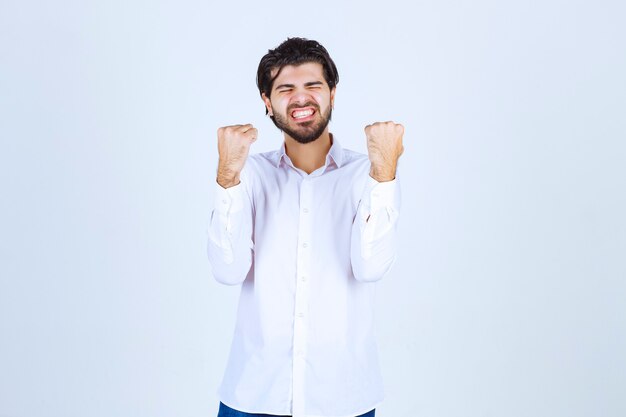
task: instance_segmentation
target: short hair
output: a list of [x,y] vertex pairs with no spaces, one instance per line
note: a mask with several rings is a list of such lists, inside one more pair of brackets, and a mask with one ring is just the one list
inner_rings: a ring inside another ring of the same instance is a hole
[[[260,95],[264,94],[269,97],[275,80],[278,76],[285,65],[298,65],[310,62],[316,62],[322,65],[324,78],[331,90],[337,85],[339,78],[337,69],[327,50],[318,41],[297,37],[289,38],[274,49],[270,49],[267,54],[262,57],[258,67],[256,81]],[[272,78],[271,73],[274,69],[278,69],[277,73]]]

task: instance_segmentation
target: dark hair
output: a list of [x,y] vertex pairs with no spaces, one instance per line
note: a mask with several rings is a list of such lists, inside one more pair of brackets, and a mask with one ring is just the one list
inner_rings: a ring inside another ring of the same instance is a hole
[[[321,44],[316,41],[297,37],[289,38],[274,49],[270,49],[267,54],[262,57],[258,67],[256,81],[260,94],[264,93],[269,98],[274,81],[280,73],[283,67],[287,65],[298,65],[310,62],[316,62],[322,65],[324,77],[331,90],[335,87],[339,80],[337,68],[326,49]],[[271,77],[271,71],[277,68],[278,70],[274,77]]]

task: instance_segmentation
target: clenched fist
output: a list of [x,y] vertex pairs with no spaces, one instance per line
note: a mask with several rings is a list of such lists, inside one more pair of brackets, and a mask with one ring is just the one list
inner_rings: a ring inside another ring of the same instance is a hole
[[219,157],[217,177],[217,182],[224,188],[228,188],[233,186],[239,184],[239,175],[247,159],[251,144],[256,141],[258,132],[251,124],[220,127],[217,132],[218,138],[218,147]]
[[402,139],[404,132],[404,126],[390,121],[385,122],[377,122],[364,128],[367,139],[367,145],[369,157],[371,164],[370,176],[379,182],[390,181],[395,178],[397,162],[404,149],[402,143]]

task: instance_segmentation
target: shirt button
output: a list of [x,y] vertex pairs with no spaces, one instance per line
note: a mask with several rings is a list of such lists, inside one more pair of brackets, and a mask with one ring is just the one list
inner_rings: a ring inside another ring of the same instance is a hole
[[304,248],[307,248],[308,246],[308,245],[306,242],[302,244],[303,249]]
[[222,202],[223,204],[227,204],[229,202],[225,199],[223,199]]
[[304,317],[304,313],[302,312],[300,312],[296,315],[301,318]]
[[306,276],[301,276],[301,281],[304,281],[302,282],[306,281]]
[[306,213],[310,212],[309,211],[308,208],[303,208],[303,212]]

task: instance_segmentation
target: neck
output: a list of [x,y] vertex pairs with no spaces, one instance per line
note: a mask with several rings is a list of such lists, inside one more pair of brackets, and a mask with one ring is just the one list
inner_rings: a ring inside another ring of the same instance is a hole
[[311,142],[304,144],[298,142],[285,133],[285,149],[294,166],[304,171],[309,174],[324,165],[328,153],[332,144],[332,134],[326,129],[318,138]]

